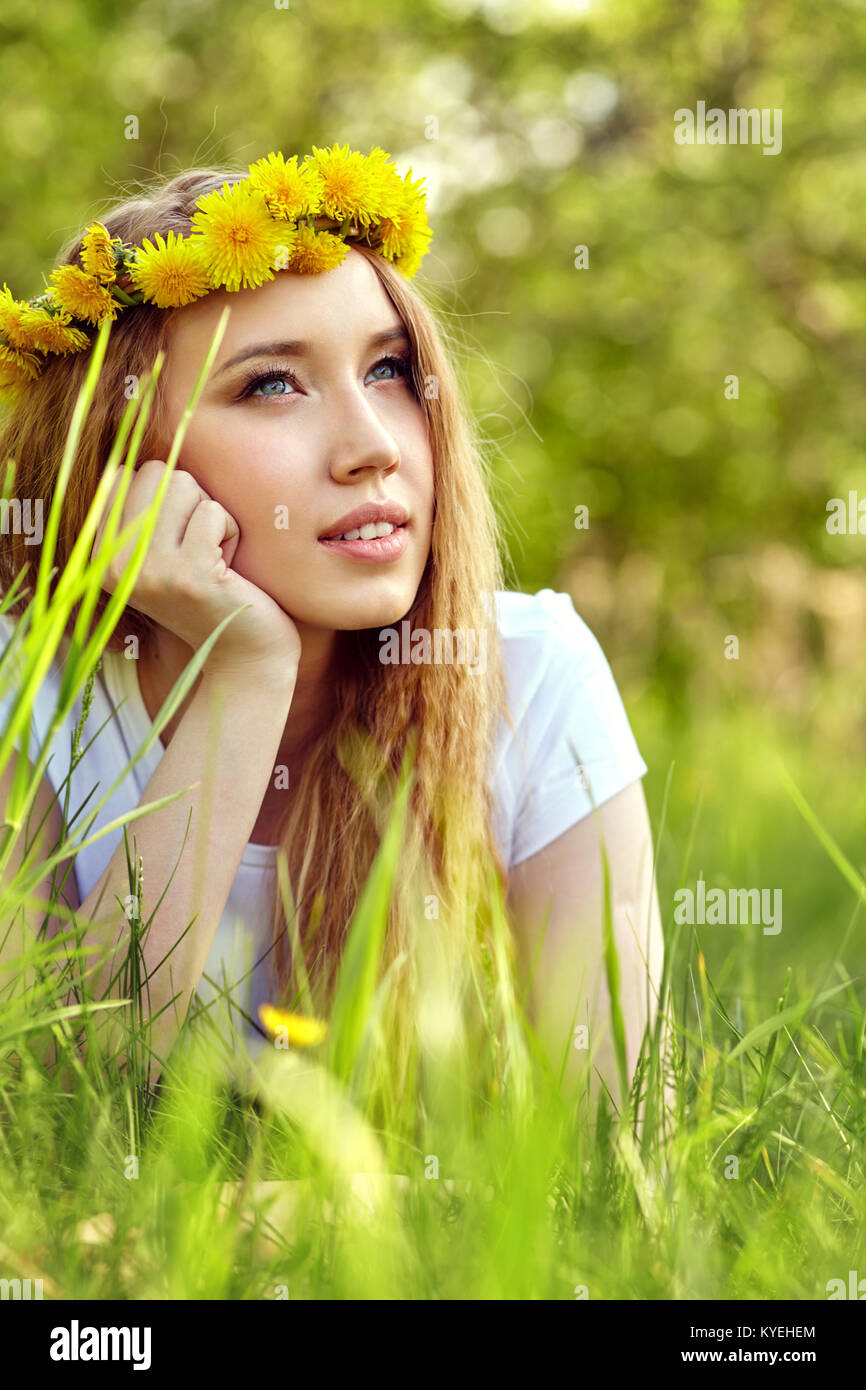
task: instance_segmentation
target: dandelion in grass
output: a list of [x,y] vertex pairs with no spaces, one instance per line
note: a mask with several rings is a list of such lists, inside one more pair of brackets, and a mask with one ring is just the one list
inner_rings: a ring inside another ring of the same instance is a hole
[[259,1007],[259,1018],[267,1032],[274,1038],[284,1038],[293,1046],[301,1048],[315,1046],[323,1042],[327,1034],[327,1021],[282,1010],[268,1004],[264,1004]]

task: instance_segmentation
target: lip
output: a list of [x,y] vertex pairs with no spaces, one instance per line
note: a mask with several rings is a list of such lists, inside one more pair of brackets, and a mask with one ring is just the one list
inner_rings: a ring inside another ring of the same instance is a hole
[[403,527],[409,522],[409,514],[403,506],[391,500],[384,499],[380,501],[371,501],[360,505],[339,519],[318,537],[319,541],[331,540],[349,530],[358,529],[368,524],[384,521],[398,527]]
[[320,538],[318,543],[327,549],[346,557],[368,562],[381,563],[399,558],[404,552],[408,544],[408,526],[404,524],[387,536],[369,539],[341,540],[330,538]]

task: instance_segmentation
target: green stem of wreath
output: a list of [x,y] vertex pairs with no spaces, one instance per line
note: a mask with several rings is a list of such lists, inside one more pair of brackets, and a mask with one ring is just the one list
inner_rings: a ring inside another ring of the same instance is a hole
[[113,293],[116,298],[125,305],[135,307],[139,302],[132,298],[115,283],[112,287]]

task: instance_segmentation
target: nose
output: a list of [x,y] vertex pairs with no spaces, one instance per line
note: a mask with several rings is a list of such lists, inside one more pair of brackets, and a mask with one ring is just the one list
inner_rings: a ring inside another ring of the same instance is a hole
[[387,475],[400,466],[400,453],[398,443],[385,425],[362,387],[350,389],[334,402],[334,426],[330,447],[330,472],[333,479],[338,482],[353,481],[367,470],[375,470]]

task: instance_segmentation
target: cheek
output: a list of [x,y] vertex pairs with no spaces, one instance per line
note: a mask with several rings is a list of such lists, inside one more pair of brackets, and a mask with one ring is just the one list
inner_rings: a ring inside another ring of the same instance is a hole
[[222,417],[219,422],[193,421],[185,439],[178,465],[193,474],[202,489],[235,517],[242,529],[244,520],[257,528],[261,527],[263,516],[266,524],[272,526],[275,506],[296,502],[303,483],[302,473],[287,460],[285,446],[252,429],[248,420]]
[[312,538],[313,518],[322,513],[304,470],[293,466],[282,455],[279,460],[258,455],[249,460],[242,474],[220,489],[217,499],[235,517],[241,534],[236,566],[247,577],[261,583],[283,573],[286,561],[291,564],[308,553]]

